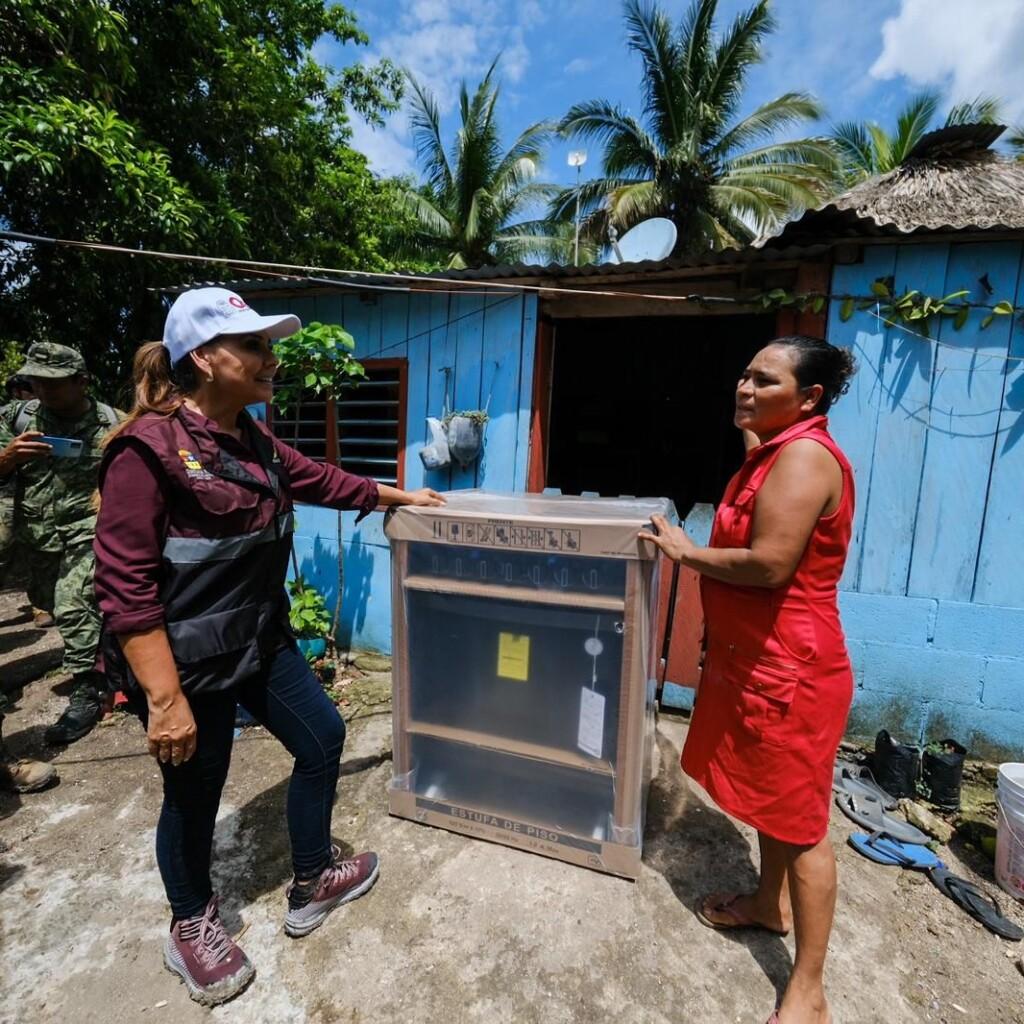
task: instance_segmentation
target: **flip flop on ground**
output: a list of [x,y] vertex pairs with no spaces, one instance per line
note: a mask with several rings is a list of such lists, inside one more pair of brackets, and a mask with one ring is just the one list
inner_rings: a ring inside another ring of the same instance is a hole
[[886,813],[879,798],[867,792],[853,793],[844,791],[837,794],[835,800],[836,804],[847,817],[871,833],[880,833],[902,842],[922,845],[926,845],[930,839],[924,832],[907,822],[896,818]]
[[883,789],[875,780],[869,768],[838,762],[834,765],[833,790],[838,793],[859,794],[866,794],[877,798],[885,811],[895,810],[898,806],[898,800]]
[[874,862],[888,866],[896,866],[909,869],[926,870],[932,868],[945,867],[943,863],[927,846],[901,842],[877,833],[867,835],[860,833],[853,833],[848,839],[848,843],[858,852]]
[[1003,915],[997,902],[979,887],[964,878],[954,875],[943,867],[929,869],[928,875],[937,888],[976,920],[993,933],[1011,941],[1021,941],[1024,937],[1024,930]]

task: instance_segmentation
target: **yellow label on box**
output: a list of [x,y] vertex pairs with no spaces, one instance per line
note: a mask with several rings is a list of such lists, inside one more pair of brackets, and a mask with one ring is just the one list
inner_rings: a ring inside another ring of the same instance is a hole
[[502,632],[499,636],[498,660],[497,673],[499,677],[521,681],[528,681],[529,674],[530,637],[526,635],[518,635]]

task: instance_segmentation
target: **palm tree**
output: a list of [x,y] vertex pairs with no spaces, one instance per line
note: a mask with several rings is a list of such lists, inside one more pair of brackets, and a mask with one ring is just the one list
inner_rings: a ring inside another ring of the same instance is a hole
[[[850,186],[867,178],[893,170],[903,161],[922,137],[928,132],[935,122],[941,100],[939,94],[934,92],[923,92],[911,98],[897,117],[895,132],[890,133],[876,123],[843,122],[833,128],[833,137],[840,150],[846,184]],[[945,126],[975,123],[993,123],[998,120],[1000,104],[995,98],[980,96],[974,100],[957,103],[950,109],[944,122]]]
[[[609,221],[621,231],[650,216],[671,217],[679,231],[676,253],[692,253],[741,243],[776,226],[791,211],[816,203],[830,192],[838,168],[832,143],[823,137],[776,141],[779,131],[821,116],[821,106],[807,93],[788,92],[763,104],[745,117],[738,117],[748,71],[762,59],[762,40],[776,27],[766,0],[761,0],[737,17],[721,38],[713,33],[718,0],[696,0],[675,30],[659,6],[640,0],[625,0],[628,48],[640,55],[643,67],[643,117],[639,120],[605,99],[573,105],[558,126],[565,135],[595,140],[603,146],[603,177],[583,184],[578,192],[590,235],[602,240]],[[565,188],[552,203],[551,216],[557,219],[572,216],[578,191]]]
[[517,260],[534,255],[563,258],[571,253],[572,235],[564,226],[555,230],[543,220],[517,220],[535,208],[542,209],[557,189],[535,181],[545,147],[554,133],[554,125],[543,121],[527,127],[503,153],[496,113],[499,89],[495,80],[496,58],[471,96],[464,80],[460,90],[460,126],[448,152],[441,135],[440,112],[434,95],[406,71],[411,90],[411,127],[418,158],[426,179],[420,187],[404,189],[403,200],[415,226],[403,246],[406,255],[438,259],[451,269]]

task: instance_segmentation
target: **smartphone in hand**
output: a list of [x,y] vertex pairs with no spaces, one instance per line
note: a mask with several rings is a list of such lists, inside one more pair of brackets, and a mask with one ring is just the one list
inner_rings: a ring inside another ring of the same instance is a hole
[[51,446],[51,456],[61,458],[78,458],[82,456],[84,446],[82,441],[78,439],[47,435],[43,435],[38,440]]

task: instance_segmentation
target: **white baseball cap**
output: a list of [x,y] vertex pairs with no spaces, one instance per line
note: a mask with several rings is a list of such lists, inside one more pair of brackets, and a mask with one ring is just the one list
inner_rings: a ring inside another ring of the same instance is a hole
[[287,337],[301,329],[301,321],[293,314],[262,316],[257,313],[236,293],[220,287],[208,287],[186,291],[179,296],[169,310],[164,326],[163,345],[167,348],[172,366],[190,352],[221,334],[238,334],[265,333],[272,339]]

